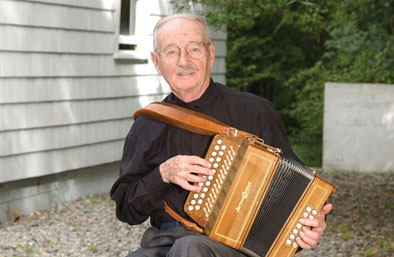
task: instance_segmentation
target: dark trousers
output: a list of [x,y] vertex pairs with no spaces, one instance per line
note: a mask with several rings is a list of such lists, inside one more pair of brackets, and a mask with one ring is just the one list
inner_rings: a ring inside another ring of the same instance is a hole
[[129,253],[127,257],[189,257],[244,257],[247,256],[229,247],[210,239],[206,236],[184,229],[181,225],[177,224],[176,226],[160,229],[153,227],[148,228],[144,233],[141,242],[141,248],[137,249],[136,251]]

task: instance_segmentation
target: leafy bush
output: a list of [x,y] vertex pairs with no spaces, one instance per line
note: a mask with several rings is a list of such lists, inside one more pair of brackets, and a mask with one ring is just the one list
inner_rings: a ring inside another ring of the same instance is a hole
[[287,126],[290,139],[295,146],[297,154],[308,164],[321,165],[324,88],[324,82],[349,82],[394,83],[394,51],[393,47],[394,19],[394,3],[389,0],[331,0],[323,1],[279,0],[275,1],[261,0],[225,0],[196,0],[192,1],[184,0],[174,1],[180,10],[190,7],[190,2],[201,4],[208,6],[201,14],[205,16],[210,24],[217,28],[227,28],[227,70],[226,77],[228,86],[241,90],[251,92],[271,100],[275,105]]

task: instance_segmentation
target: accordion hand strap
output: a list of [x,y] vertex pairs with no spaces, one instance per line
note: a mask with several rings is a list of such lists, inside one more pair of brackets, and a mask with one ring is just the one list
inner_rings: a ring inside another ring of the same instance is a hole
[[201,228],[195,223],[184,218],[177,213],[171,208],[170,208],[166,202],[165,200],[164,202],[164,210],[172,217],[182,225],[184,226],[186,230],[192,230],[198,233],[203,233],[203,229]]
[[162,102],[153,102],[147,106],[137,111],[134,115],[135,120],[139,115],[143,115],[180,128],[187,130],[191,132],[199,134],[212,136],[218,134],[226,134],[236,136],[254,136],[252,134],[232,128],[221,122],[205,114],[189,110],[176,105],[171,104]]

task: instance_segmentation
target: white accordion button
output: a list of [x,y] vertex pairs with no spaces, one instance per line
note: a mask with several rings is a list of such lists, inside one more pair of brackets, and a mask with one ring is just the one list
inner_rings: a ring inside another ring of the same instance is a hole
[[208,192],[208,188],[206,187],[204,187],[203,190],[203,192]]
[[295,235],[294,234],[290,234],[289,238],[292,240],[294,240],[295,239]]
[[296,226],[299,230],[300,229],[302,228],[302,225],[299,223],[297,223]]
[[293,233],[296,234],[298,234],[298,230],[297,229],[293,229]]
[[289,245],[291,245],[291,240],[287,239],[289,240],[286,240],[286,244]]
[[203,181],[202,183],[201,181],[198,185],[201,187],[204,185]]
[[191,200],[191,203],[192,205],[196,204],[196,200],[192,199],[194,200]]
[[222,145],[221,149],[224,150],[226,150],[227,146],[226,148],[226,145]]
[[[215,145],[214,149],[217,151],[221,148],[217,145]],[[219,152],[219,154],[220,154],[220,153]]]
[[193,206],[190,205],[188,208],[189,211],[193,211],[194,207],[193,209]]
[[199,203],[201,205],[203,202],[202,198],[201,200],[200,198],[198,201],[198,205]]
[[217,152],[214,151],[214,153],[213,151],[211,155],[214,157],[217,155]]
[[222,144],[223,141],[220,139],[218,139],[217,142],[217,144],[220,144],[218,145]]
[[216,160],[216,162],[221,162],[221,158],[219,157],[217,157]]
[[201,195],[201,198],[205,198],[205,193],[201,193],[200,197]]
[[213,178],[213,176],[208,176],[208,180],[212,180]]
[[318,212],[316,212],[318,211],[314,209],[313,211],[312,209],[312,215],[316,216]]
[[312,208],[308,206],[307,208],[306,206],[306,210],[307,212],[311,212],[312,210]]
[[292,245],[293,248],[297,248],[298,246],[298,245],[295,241]]
[[210,157],[209,160],[209,162],[214,162],[214,158],[212,157]]
[[196,192],[193,197],[194,197],[196,200],[199,196]]
[[206,181],[205,185],[208,186],[212,185],[211,184],[211,182],[210,181]]
[[[219,153],[219,156],[223,156],[224,154],[223,150],[222,152],[221,150]],[[218,146],[217,146],[218,148],[220,147]]]
[[303,217],[306,217],[304,218],[308,217],[308,213],[306,212],[304,212],[303,215]]
[[314,219],[314,217],[315,216],[311,215],[310,214],[309,219]]
[[213,166],[214,168],[218,168],[219,164],[218,166],[218,163],[214,163]]
[[200,210],[200,206],[198,204],[195,208],[197,211]]

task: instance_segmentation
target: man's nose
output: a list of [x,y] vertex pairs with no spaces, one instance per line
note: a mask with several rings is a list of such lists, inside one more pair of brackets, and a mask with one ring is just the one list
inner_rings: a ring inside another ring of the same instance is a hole
[[181,49],[178,60],[178,65],[180,66],[184,66],[189,64],[189,58],[190,58],[186,50],[187,49]]

